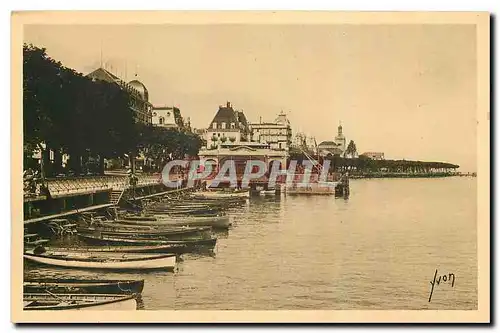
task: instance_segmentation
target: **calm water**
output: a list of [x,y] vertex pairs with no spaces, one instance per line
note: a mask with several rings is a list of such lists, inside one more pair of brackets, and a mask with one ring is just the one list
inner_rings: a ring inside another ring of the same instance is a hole
[[[107,278],[144,278],[146,282],[142,297],[144,309],[220,309],[224,310],[263,309],[477,309],[476,216],[476,178],[445,178],[441,179],[384,179],[351,181],[351,195],[348,200],[325,197],[291,197],[252,199],[246,206],[230,211],[234,225],[227,233],[220,236],[214,257],[186,255],[175,273],[109,274]],[[428,300],[432,279],[437,268],[439,275],[455,274],[454,288],[449,283],[436,285],[430,304]],[[48,275],[93,276],[97,273],[42,268],[37,271]]]

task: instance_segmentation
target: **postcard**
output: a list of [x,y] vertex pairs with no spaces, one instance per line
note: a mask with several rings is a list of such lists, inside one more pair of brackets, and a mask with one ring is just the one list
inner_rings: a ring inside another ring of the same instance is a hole
[[138,12],[33,11],[12,13],[12,294],[12,321],[18,323],[419,323],[488,323],[490,319],[490,64],[490,15],[485,12]]

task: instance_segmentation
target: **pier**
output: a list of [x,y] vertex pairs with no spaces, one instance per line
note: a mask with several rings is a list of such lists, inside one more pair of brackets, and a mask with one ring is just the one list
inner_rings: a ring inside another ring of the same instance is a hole
[[130,184],[130,177],[126,175],[112,175],[66,178],[56,178],[46,179],[40,193],[24,193],[24,223],[29,224],[49,220],[55,218],[65,217],[80,213],[100,210],[118,205],[124,201],[134,201],[159,196],[186,190],[184,189],[167,189],[161,182],[161,176],[157,174],[138,174],[135,184]]

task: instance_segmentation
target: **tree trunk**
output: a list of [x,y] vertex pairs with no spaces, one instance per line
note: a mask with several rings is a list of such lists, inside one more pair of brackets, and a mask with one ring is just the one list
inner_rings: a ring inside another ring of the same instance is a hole
[[75,150],[74,151],[70,151],[69,156],[69,162],[68,167],[69,165],[69,170],[71,170],[76,174],[80,174],[81,170],[81,153]]
[[104,175],[105,165],[104,160],[106,159],[101,155],[99,155],[99,173],[100,175]]
[[62,154],[61,149],[55,149],[54,152],[54,162],[53,166],[54,174],[57,175],[61,173],[62,171]]
[[50,150],[47,145],[46,149],[43,150],[41,156],[44,169],[44,178],[47,177],[51,177],[52,175],[52,169],[50,159]]

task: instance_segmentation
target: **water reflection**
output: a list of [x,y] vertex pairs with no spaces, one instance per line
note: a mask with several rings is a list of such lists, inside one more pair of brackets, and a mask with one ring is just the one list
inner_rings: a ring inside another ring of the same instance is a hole
[[[184,254],[175,272],[147,272],[105,273],[24,266],[33,273],[54,277],[87,276],[104,278],[145,279],[142,301],[145,309],[227,309],[231,310],[318,309],[477,309],[476,202],[476,179],[462,178],[439,179],[398,179],[352,180],[349,199],[326,197],[307,197],[291,196],[253,198],[241,208],[232,208],[229,212],[234,224],[227,232],[218,233],[217,245],[212,254]],[[429,282],[436,268],[456,273],[457,279],[454,290],[436,289],[432,297],[432,302],[428,302]]]

